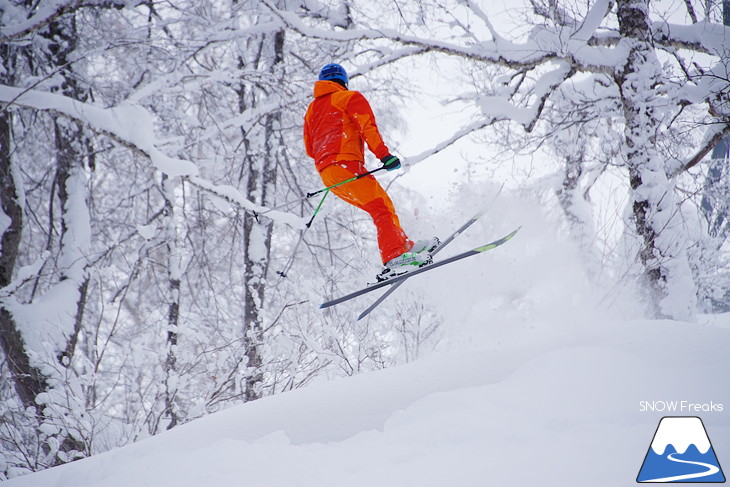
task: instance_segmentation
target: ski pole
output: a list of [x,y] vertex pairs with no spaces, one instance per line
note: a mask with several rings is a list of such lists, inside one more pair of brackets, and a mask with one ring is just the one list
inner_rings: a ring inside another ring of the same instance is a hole
[[312,216],[308,222],[307,221],[306,226],[309,229],[314,219],[320,210],[327,195],[328,193],[329,195],[329,190],[326,190],[324,195],[317,206]]
[[306,225],[307,229],[310,227],[314,219],[320,210],[322,206],[327,195],[332,189],[370,175],[385,168],[383,167],[379,167],[379,168],[366,172],[356,176],[319,190],[311,193],[307,193],[306,197],[309,198],[318,194],[324,192],[324,195],[317,206],[312,216]]
[[351,182],[370,175],[376,172],[384,169],[384,167],[380,167],[375,169],[361,174],[349,179],[340,182],[325,188],[323,188],[317,191],[306,194],[306,199],[316,195],[321,193]]
[[278,210],[282,208],[285,208],[310,198],[316,195],[342,185],[372,174],[383,169],[383,167],[375,169],[346,180],[325,188],[309,193],[302,197],[282,204],[272,208],[270,208],[263,212],[257,213],[255,211],[255,216],[264,215],[272,211]]

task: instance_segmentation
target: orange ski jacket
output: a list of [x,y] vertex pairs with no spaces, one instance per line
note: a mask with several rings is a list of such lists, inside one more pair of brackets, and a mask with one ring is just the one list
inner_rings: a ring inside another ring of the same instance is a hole
[[360,92],[348,90],[336,82],[321,79],[314,84],[314,99],[310,104],[304,117],[304,141],[307,154],[315,160],[315,165],[318,171],[338,161],[357,161],[364,162],[364,144],[367,143],[369,149],[379,160],[389,154],[389,149],[384,143],[378,129],[370,104]]

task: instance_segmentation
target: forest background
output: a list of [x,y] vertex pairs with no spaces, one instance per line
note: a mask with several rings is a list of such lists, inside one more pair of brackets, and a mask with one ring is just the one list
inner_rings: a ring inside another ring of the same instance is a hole
[[[351,72],[351,86],[369,97],[388,145],[404,160],[404,172],[384,178],[409,229],[442,235],[491,200],[496,209],[510,205],[541,214],[585,268],[586,282],[597,292],[596,306],[610,312],[694,321],[698,314],[730,310],[728,250],[730,95],[730,5],[717,0],[630,0],[490,2],[469,1],[183,0],[1,0],[0,5],[0,245],[0,480],[42,469],[124,445],[234,404],[301,387],[314,381],[388,367],[414,359],[437,346],[444,318],[438,301],[414,292],[396,295],[363,322],[354,322],[361,302],[321,312],[319,302],[358,287],[378,271],[373,228],[366,215],[331,199],[309,229],[305,225],[318,203],[302,196],[322,185],[301,143],[302,119],[319,67],[336,60]],[[529,302],[529,293],[512,290],[504,308]],[[494,213],[495,227],[514,225]]]

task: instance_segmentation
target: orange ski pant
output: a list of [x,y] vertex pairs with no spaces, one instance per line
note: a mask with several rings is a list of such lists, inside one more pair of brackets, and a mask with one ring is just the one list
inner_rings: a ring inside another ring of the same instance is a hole
[[[366,211],[371,217],[377,229],[377,238],[383,264],[413,248],[413,243],[406,235],[401,226],[392,202],[386,192],[373,176],[367,176],[342,185],[331,190],[335,194],[344,201]],[[338,161],[322,169],[320,175],[324,184],[330,186],[352,178],[367,171],[361,161]]]

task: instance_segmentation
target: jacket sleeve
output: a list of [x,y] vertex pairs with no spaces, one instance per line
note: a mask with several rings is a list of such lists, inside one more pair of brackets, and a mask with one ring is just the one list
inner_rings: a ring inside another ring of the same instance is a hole
[[351,118],[357,125],[363,140],[366,142],[369,149],[379,160],[389,154],[389,149],[384,143],[378,129],[374,115],[370,105],[364,96],[358,92],[354,93],[347,105],[347,111]]

